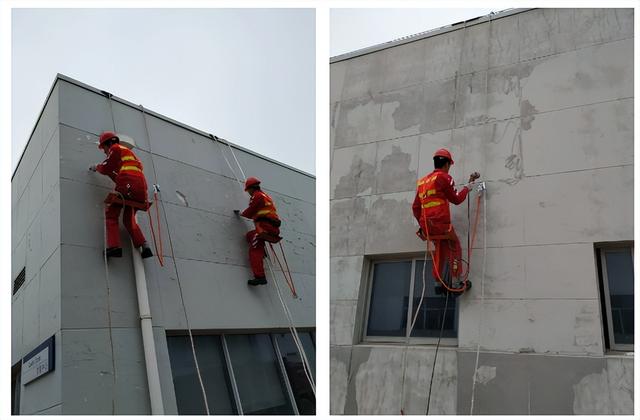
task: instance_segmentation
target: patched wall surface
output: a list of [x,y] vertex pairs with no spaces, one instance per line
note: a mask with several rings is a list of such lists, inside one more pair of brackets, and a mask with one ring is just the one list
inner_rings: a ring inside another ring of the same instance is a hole
[[[621,375],[632,385],[633,358],[606,357],[594,243],[633,240],[633,43],[633,9],[533,9],[487,17],[429,36],[365,54],[333,59],[331,66],[331,292],[332,412],[350,414],[400,414],[396,374],[406,368],[389,369],[406,351],[405,346],[362,344],[369,262],[386,255],[421,256],[425,246],[416,236],[417,225],[411,211],[416,181],[433,169],[432,153],[443,146],[450,150],[456,163],[450,172],[459,185],[466,182],[470,173],[478,170],[486,182],[486,238],[481,219],[469,277],[475,286],[459,300],[457,387],[451,405],[441,407],[439,412],[466,414],[469,410],[474,363],[468,364],[465,350],[482,349],[482,358],[497,352],[511,354],[483,368],[483,382],[476,385],[474,414],[510,414],[633,413],[632,388],[611,384],[610,375]],[[467,203],[452,207],[452,218],[466,254]],[[542,386],[538,371],[547,371],[549,383],[557,382],[557,395]],[[386,354],[364,364],[362,352]],[[602,387],[609,399],[594,399],[594,388]],[[359,386],[358,374],[379,378]],[[507,391],[515,395],[507,405],[499,395]],[[483,296],[480,282],[483,260],[486,265]],[[413,396],[414,407],[420,407],[419,396]],[[612,359],[628,370],[612,367]],[[499,363],[513,363],[513,369],[501,367]],[[486,241],[486,256],[481,246]]]
[[[56,332],[56,372],[23,387],[21,414],[29,414],[54,407],[60,414],[149,414],[150,410],[130,243],[127,232],[120,226],[124,258],[110,260],[107,272],[104,262],[104,198],[114,185],[107,177],[87,171],[89,166],[106,158],[96,146],[100,132],[111,129],[136,140],[135,152],[143,163],[151,197],[153,184],[160,185],[160,226],[164,247],[164,268],[153,258],[144,260],[165,408],[167,414],[177,414],[165,332],[186,330],[185,310],[192,330],[245,331],[286,329],[289,325],[273,285],[274,279],[265,264],[270,285],[251,289],[246,282],[251,276],[245,234],[253,224],[234,215],[233,210],[246,208],[249,198],[234,177],[241,176],[229,147],[161,117],[142,113],[141,109],[118,99],[110,101],[92,88],[60,76],[12,181],[12,272],[19,273],[26,260],[28,281],[12,299],[12,362],[16,362],[45,338]],[[247,175],[260,177],[264,189],[272,196],[283,223],[280,234],[299,298],[293,299],[278,270],[275,274],[297,327],[315,328],[315,181],[314,177],[235,147],[234,153]],[[138,212],[138,221],[150,245],[152,240],[147,214]]]

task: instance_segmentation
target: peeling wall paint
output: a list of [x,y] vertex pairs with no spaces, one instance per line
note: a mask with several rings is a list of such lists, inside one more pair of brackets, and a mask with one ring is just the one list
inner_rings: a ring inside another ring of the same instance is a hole
[[[411,212],[416,180],[432,170],[432,153],[440,147],[450,148],[456,162],[450,172],[457,184],[465,183],[470,172],[479,171],[486,182],[487,253],[474,249],[470,276],[475,286],[459,300],[458,347],[449,348],[441,370],[437,366],[434,381],[455,383],[456,390],[438,398],[433,413],[462,414],[469,413],[476,345],[481,346],[474,414],[514,414],[633,413],[633,358],[605,354],[593,243],[633,240],[633,152],[633,9],[530,9],[495,15],[473,24],[338,61],[331,64],[331,241],[332,289],[350,291],[348,300],[332,292],[332,353],[351,349],[349,386],[332,386],[332,399],[345,401],[344,409],[332,406],[332,412],[351,414],[397,414],[404,398],[406,413],[424,415],[424,395],[432,346],[393,346],[364,342],[360,334],[368,283],[367,261],[388,257],[414,257],[424,254],[424,245],[415,235],[417,227]],[[451,207],[453,223],[461,239],[468,232],[467,204]],[[487,263],[483,301],[480,286],[481,262]],[[394,389],[403,378],[412,382],[409,393]],[[410,374],[399,376],[404,361],[411,360]],[[350,270],[356,260],[363,271],[359,277]],[[475,248],[485,240],[481,226]],[[450,353],[457,354],[456,360],[446,359]]]

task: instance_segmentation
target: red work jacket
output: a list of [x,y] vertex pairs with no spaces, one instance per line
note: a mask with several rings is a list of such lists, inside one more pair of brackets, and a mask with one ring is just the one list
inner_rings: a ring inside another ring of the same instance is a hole
[[109,149],[109,153],[106,159],[101,163],[96,166],[96,171],[110,177],[118,185],[118,179],[129,178],[140,178],[144,180],[143,165],[134,153],[126,147],[115,142]]
[[416,194],[412,208],[414,216],[420,224],[420,226],[424,226],[423,216],[435,224],[450,224],[451,220],[450,215],[449,202],[457,205],[463,202],[467,196],[469,190],[465,185],[460,192],[456,191],[453,178],[447,173],[441,169],[435,169],[433,172],[420,179],[417,183],[417,189]]
[[250,198],[249,207],[242,212],[242,216],[256,221],[265,220],[276,221],[280,220],[277,214],[276,208],[271,197],[261,190],[256,190]]

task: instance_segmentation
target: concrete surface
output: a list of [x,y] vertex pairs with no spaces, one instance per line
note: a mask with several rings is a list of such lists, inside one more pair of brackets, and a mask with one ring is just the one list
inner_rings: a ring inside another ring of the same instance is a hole
[[[315,328],[315,178],[232,145],[243,168],[262,179],[264,189],[272,196],[283,220],[282,241],[299,297],[293,300],[276,266],[275,277],[267,271],[270,286],[251,289],[245,283],[251,277],[244,234],[252,224],[234,216],[233,210],[246,208],[249,197],[243,192],[234,175],[225,161],[235,162],[228,146],[184,126],[119,99],[110,102],[98,91],[59,75],[12,180],[12,280],[26,266],[26,282],[12,298],[12,365],[52,334],[56,335],[56,370],[21,388],[21,414],[150,414],[130,242],[127,233],[120,227],[124,257],[110,261],[106,271],[104,263],[103,199],[113,186],[106,177],[87,171],[88,166],[105,158],[97,148],[98,134],[110,129],[136,139],[135,152],[143,163],[151,197],[153,183],[160,184],[160,230],[163,236],[165,264],[162,268],[155,258],[144,261],[166,414],[178,414],[166,340],[166,331],[184,331],[187,327],[185,311],[192,330],[248,332],[283,330],[289,326],[272,283],[277,280],[298,327]],[[149,243],[152,239],[147,214],[138,213],[138,221]]]
[[[336,414],[399,414],[403,404],[406,413],[424,414],[433,345],[378,344],[362,341],[370,262],[389,257],[411,258],[424,255],[424,245],[413,233],[418,229],[411,212],[416,180],[433,169],[432,153],[447,146],[456,161],[450,172],[458,184],[466,183],[469,173],[478,170],[486,182],[487,252],[483,255],[484,230],[481,219],[472,257],[471,279],[475,286],[458,301],[459,317],[457,344],[439,353],[434,381],[454,388],[430,407],[430,413],[468,414],[477,345],[481,349],[475,396],[474,414],[633,414],[633,357],[606,352],[594,244],[633,240],[633,73],[633,9],[530,9],[503,13],[406,40],[334,58],[331,65],[331,194],[331,413]],[[452,207],[452,218],[466,254],[467,203]],[[402,394],[402,376],[412,384],[410,394]],[[486,264],[483,297],[480,285],[482,262]],[[476,195],[470,195],[473,213]]]

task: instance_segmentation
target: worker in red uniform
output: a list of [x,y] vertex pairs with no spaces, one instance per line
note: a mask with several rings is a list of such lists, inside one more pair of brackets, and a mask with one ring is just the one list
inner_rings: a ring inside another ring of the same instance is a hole
[[[115,184],[115,191],[122,195],[123,199],[143,203],[147,203],[147,185],[143,170],[143,165],[135,154],[127,147],[119,143],[119,138],[115,132],[105,131],[99,137],[99,148],[108,156],[102,163],[90,166],[90,170],[98,172],[109,177]],[[107,257],[122,257],[119,230],[119,216],[123,205],[118,203],[110,203],[105,210],[106,222],[107,248],[105,252]],[[124,206],[123,223],[132,238],[134,247],[142,248],[141,255],[143,259],[154,255],[148,245],[142,232],[136,221],[135,216],[137,209],[129,206]]]
[[[454,180],[448,173],[450,168],[454,163],[451,155],[447,149],[438,149],[433,156],[434,164],[434,171],[420,179],[417,183],[417,191],[412,207],[414,216],[420,225],[418,233],[422,240],[427,240],[427,232],[429,237],[446,235],[447,239],[433,240],[436,244],[436,258],[440,264],[433,264],[433,275],[437,282],[438,276],[444,280],[445,276],[445,267],[449,269],[452,277],[459,277],[461,272],[461,249],[460,242],[451,223],[449,202],[458,205],[466,199],[469,190],[466,185],[458,192],[455,188]],[[470,175],[469,184],[479,178],[479,174],[475,172]]]
[[250,231],[246,235],[246,239],[249,244],[249,259],[254,278],[247,281],[251,286],[262,285],[267,283],[264,270],[263,259],[265,255],[265,241],[272,242],[278,242],[281,238],[279,237],[281,222],[277,214],[276,208],[271,197],[260,189],[260,180],[254,177],[248,177],[245,182],[245,190],[250,196],[249,207],[239,214],[254,221],[255,229]]

